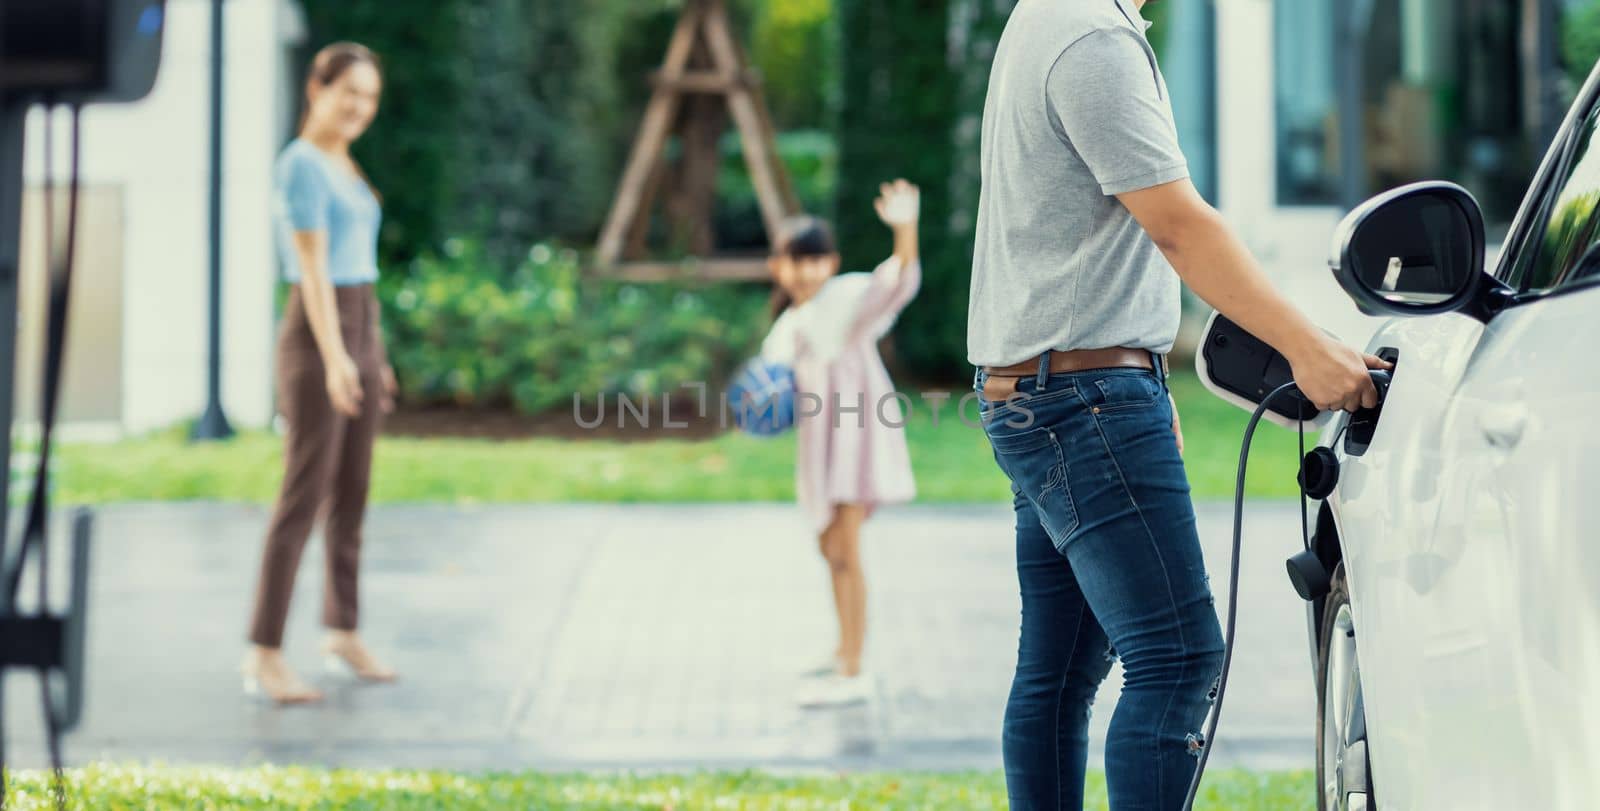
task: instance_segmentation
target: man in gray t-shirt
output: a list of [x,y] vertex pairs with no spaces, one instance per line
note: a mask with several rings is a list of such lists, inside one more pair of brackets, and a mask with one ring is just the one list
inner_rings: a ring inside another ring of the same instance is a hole
[[1018,663],[1004,722],[1003,747],[1011,809],[1082,809],[1088,706],[1114,655],[1122,658],[1126,679],[1107,740],[1105,760],[1111,808],[1180,809],[1205,742],[1200,734],[1219,669],[1222,640],[1201,557],[1174,406],[1165,388],[1162,356],[1172,348],[1180,316],[1180,282],[1287,357],[1303,393],[1321,408],[1355,409],[1377,403],[1367,370],[1384,364],[1329,339],[1276,292],[1224,220],[1195,193],[1179,146],[1165,85],[1139,13],[1145,0],[1020,0],[1013,11],[993,63],[982,129],[982,182],[969,311],[969,354],[995,460],[1012,481],[1017,512],[1016,549],[1023,608]]
[[1138,13],[1120,8],[1114,0],[1023,1],[1014,14],[1035,24],[1007,29],[992,71],[982,130],[983,184],[969,313],[969,361],[976,365],[1008,366],[1051,349],[1089,349],[1119,346],[1168,352],[1176,336],[1180,309],[1179,279],[1117,195],[1189,177],[1188,167],[1179,145],[1166,90]]

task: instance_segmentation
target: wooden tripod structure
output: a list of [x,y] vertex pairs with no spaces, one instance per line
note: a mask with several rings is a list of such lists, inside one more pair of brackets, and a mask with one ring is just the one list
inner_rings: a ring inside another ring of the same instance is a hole
[[[774,240],[782,220],[801,211],[777,152],[774,131],[757,76],[747,67],[744,53],[732,35],[724,0],[686,0],[660,69],[652,77],[654,89],[597,246],[596,259],[602,273],[643,282],[691,276],[704,279],[752,280],[769,278],[764,259],[713,259],[712,215],[719,158],[718,143],[730,116],[739,133],[769,242]],[[698,258],[687,273],[683,263],[642,261],[653,205],[663,186],[667,186],[666,212],[676,244]],[[675,166],[665,160],[669,137],[676,131],[682,148]]]

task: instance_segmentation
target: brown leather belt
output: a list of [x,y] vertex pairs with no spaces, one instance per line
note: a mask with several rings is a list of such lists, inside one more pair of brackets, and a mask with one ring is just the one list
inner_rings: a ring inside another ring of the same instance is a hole
[[[1108,368],[1133,368],[1154,369],[1152,352],[1148,350],[1118,347],[1106,349],[1086,349],[1049,352],[1049,373],[1067,373]],[[1039,357],[1036,356],[1020,363],[1001,367],[986,366],[985,371],[990,377],[1033,377],[1039,373]]]
[[[1104,349],[1086,349],[1049,352],[1049,373],[1054,374],[1078,372],[1099,369],[1122,368],[1140,368],[1155,371],[1154,360],[1155,356],[1150,350],[1116,347]],[[1036,356],[1020,363],[1000,367],[986,366],[984,370],[988,378],[983,391],[985,399],[996,401],[1003,400],[1016,390],[1017,379],[1038,376],[1041,358]]]

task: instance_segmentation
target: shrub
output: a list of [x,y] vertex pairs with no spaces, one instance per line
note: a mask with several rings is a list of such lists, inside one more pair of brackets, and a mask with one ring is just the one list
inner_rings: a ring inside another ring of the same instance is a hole
[[511,406],[530,414],[571,403],[573,394],[627,393],[636,396],[675,391],[682,385],[703,381],[714,389],[738,362],[754,349],[765,329],[765,289],[725,285],[633,284],[584,278],[576,252],[538,243],[516,267],[508,271],[487,259],[483,246],[468,240],[448,240],[442,255],[424,255],[413,262],[408,274],[389,276],[381,287],[386,338],[406,402],[492,408]]

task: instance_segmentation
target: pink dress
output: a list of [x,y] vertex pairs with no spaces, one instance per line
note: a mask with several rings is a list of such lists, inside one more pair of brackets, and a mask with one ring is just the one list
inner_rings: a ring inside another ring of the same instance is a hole
[[797,429],[796,488],[800,509],[819,533],[831,522],[833,506],[840,503],[864,504],[869,514],[879,504],[907,502],[916,494],[904,430],[905,412],[876,346],[920,287],[921,268],[915,261],[906,266],[892,256],[870,273],[837,274],[807,303],[788,309],[778,318],[763,345],[762,356],[768,360],[793,364],[798,392],[796,401]]

